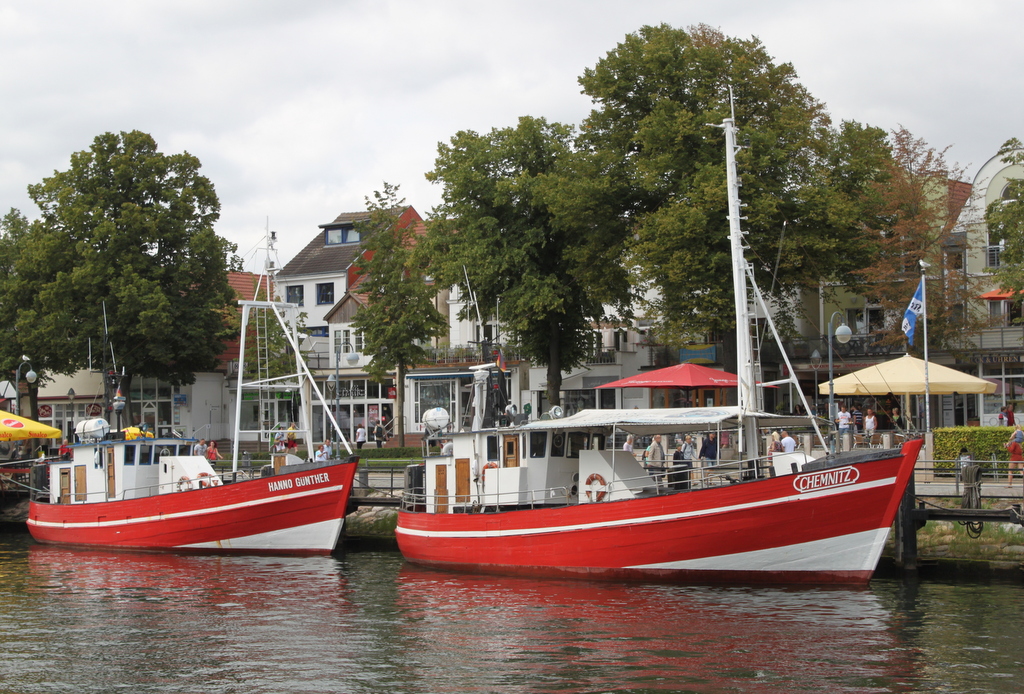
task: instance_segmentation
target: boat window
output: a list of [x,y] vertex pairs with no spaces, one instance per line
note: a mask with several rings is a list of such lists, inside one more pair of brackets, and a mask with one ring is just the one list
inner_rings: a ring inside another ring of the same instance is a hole
[[147,465],[151,464],[151,456],[152,446],[144,445],[140,447],[138,461],[140,465]]
[[589,442],[589,435],[585,432],[569,432],[569,447],[566,458],[578,458],[580,450],[587,450]]
[[124,448],[124,465],[134,465],[136,456],[137,449],[138,447],[134,445],[126,445]]
[[561,431],[553,432],[551,452],[551,457],[560,457],[564,456],[565,440],[565,434]]
[[530,432],[530,447],[529,449],[531,458],[543,458],[546,452],[547,436],[547,432]]
[[495,461],[499,460],[499,455],[500,451],[497,436],[487,436],[487,444],[486,448],[487,460],[491,460]]
[[592,437],[592,450],[606,450],[606,438],[604,434],[594,434]]

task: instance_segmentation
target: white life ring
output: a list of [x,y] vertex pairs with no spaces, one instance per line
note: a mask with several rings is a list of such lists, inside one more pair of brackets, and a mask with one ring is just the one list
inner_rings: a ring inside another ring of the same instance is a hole
[[181,476],[177,483],[177,487],[178,491],[186,491],[191,489],[192,487],[191,479],[186,475]]
[[593,473],[586,479],[586,494],[589,501],[594,501],[599,502],[603,500],[607,493],[607,484],[604,478],[599,473]]

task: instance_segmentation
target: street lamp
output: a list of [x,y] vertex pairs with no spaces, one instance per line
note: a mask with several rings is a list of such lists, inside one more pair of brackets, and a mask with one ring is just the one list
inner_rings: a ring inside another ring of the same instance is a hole
[[340,411],[340,373],[339,371],[342,352],[346,352],[346,360],[349,366],[355,366],[361,357],[349,340],[345,340],[340,342],[336,342],[335,351],[334,398],[334,416],[336,421]]
[[818,349],[814,349],[810,356],[810,362],[814,371],[814,409],[813,416],[817,417],[819,413],[818,371],[822,362],[822,358]]
[[[835,454],[835,421],[836,415],[835,411],[834,390],[833,355],[833,339],[843,344],[848,343],[852,336],[852,331],[846,324],[841,311],[835,311],[830,318],[828,326],[829,379],[829,412],[831,437],[831,452]],[[840,317],[841,325],[833,330],[833,321],[838,316]]]
[[33,369],[28,356],[23,355],[21,364],[19,364],[16,370],[15,387],[15,414],[20,416],[20,403],[21,399],[20,390],[20,382],[22,367],[27,364],[29,369],[25,374],[26,381],[30,384],[35,383],[38,377],[37,373]]

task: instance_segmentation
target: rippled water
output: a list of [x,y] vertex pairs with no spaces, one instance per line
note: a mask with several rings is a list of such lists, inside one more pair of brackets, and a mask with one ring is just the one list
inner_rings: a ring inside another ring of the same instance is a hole
[[1024,624],[1024,589],[1021,585],[872,583],[868,590],[694,587],[555,581],[455,574],[414,568],[392,552],[352,552],[328,558],[237,557],[88,551],[38,546],[22,535],[0,535],[0,692],[540,692],[1019,692],[1024,690],[1021,628]]

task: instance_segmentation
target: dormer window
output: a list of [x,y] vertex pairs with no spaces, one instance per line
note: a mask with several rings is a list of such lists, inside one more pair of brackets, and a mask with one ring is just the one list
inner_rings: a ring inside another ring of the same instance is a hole
[[359,243],[361,234],[351,225],[344,226],[325,229],[325,245],[333,245]]

